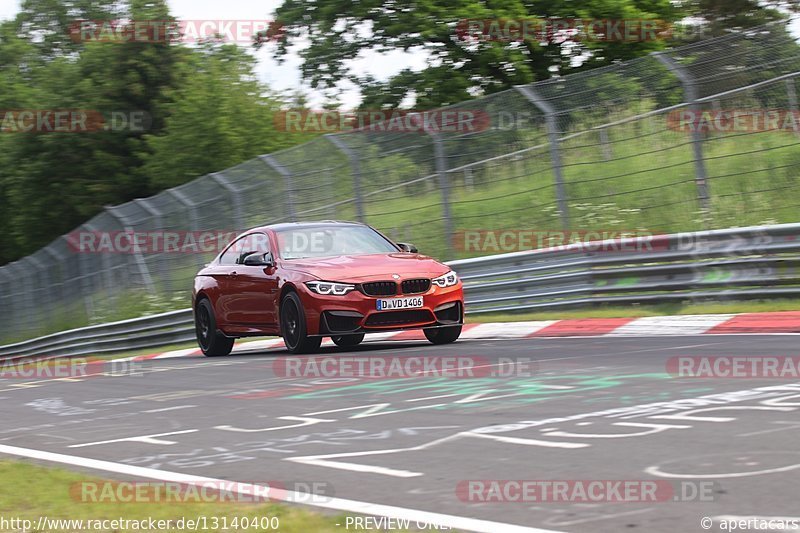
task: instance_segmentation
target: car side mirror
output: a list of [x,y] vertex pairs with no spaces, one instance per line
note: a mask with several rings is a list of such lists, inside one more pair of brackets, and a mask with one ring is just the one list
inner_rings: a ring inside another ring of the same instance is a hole
[[408,243],[397,243],[397,244],[401,249],[402,251],[412,253],[418,253],[418,250],[416,246],[412,244]]
[[244,258],[243,264],[247,266],[266,266],[264,267],[274,266],[274,261],[270,252],[264,253],[254,253],[249,255]]

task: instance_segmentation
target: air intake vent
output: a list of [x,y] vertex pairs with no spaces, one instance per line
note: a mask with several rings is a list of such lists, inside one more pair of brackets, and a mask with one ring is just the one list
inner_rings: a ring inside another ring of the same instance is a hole
[[365,324],[366,327],[376,327],[399,326],[430,323],[436,321],[431,312],[427,310],[402,310],[400,311],[389,311],[370,314]]

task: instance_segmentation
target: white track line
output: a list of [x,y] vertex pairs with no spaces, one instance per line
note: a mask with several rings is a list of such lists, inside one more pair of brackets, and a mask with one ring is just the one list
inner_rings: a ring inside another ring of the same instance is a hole
[[[311,506],[339,511],[401,519],[483,533],[559,533],[557,531],[437,513],[386,505],[336,498],[331,498],[326,501],[313,501],[321,498],[313,498],[308,494],[291,491],[280,491],[281,499],[290,503],[299,503]],[[0,445],[0,453],[39,460],[65,464],[142,478],[193,485],[230,483],[231,481],[160,470],[39,450]],[[235,483],[234,491],[241,494],[269,494],[269,488],[245,483]]]
[[[705,336],[710,338],[728,336],[778,336],[785,335],[796,336],[800,333],[784,332],[729,332],[714,334],[707,333],[710,329],[738,315],[687,315],[644,317],[638,318],[607,333],[588,335],[560,335],[552,337],[537,337],[536,340],[585,339],[612,337],[651,338],[677,336]],[[463,332],[460,339],[473,341],[510,340],[523,340],[560,320],[515,322],[499,323],[485,323],[479,324]],[[233,348],[232,355],[240,355],[275,350],[282,350],[284,346],[282,339],[238,342]],[[166,352],[146,359],[141,356],[127,357],[114,360],[117,362],[155,360],[190,357],[203,357],[198,349],[183,349]],[[393,342],[404,345],[405,341],[393,341],[392,337],[401,333],[393,331],[366,335],[364,342]],[[333,346],[332,340],[324,339],[322,346]]]
[[659,316],[638,318],[610,332],[605,336],[621,336],[651,334],[668,336],[673,335],[703,334],[714,327],[727,321],[737,315],[731,314],[717,314],[715,315],[695,315]]
[[550,320],[546,321],[507,322],[495,323],[482,323],[462,333],[461,338],[468,339],[475,339],[522,338],[537,332],[557,322],[556,320]]
[[191,429],[189,430],[178,431],[172,432],[148,435],[127,437],[101,441],[70,445],[69,448],[75,448],[99,445],[123,442],[139,442],[153,444],[164,444],[169,445],[176,444],[176,442],[163,439],[157,439],[156,437],[168,436],[182,434],[193,433],[199,431],[198,429]]
[[176,350],[161,354],[151,359],[173,358],[180,357],[185,357],[202,353],[198,348],[190,348],[186,349]]

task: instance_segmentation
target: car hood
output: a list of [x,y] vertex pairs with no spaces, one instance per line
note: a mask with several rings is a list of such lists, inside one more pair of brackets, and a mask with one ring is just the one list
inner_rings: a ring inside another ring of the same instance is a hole
[[397,253],[361,255],[346,255],[322,258],[290,260],[281,260],[281,267],[305,273],[321,280],[359,283],[363,282],[392,279],[393,274],[399,275],[401,279],[418,278],[432,278],[440,276],[450,270],[447,266],[425,255],[399,252]]

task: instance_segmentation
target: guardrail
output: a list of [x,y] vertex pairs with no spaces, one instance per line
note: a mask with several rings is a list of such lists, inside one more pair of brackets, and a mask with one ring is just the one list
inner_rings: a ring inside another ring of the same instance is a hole
[[800,296],[800,224],[785,224],[603,241],[456,261],[451,263],[465,283],[467,308],[471,314],[546,309],[607,303],[656,303],[691,300],[733,300]]
[[184,309],[154,315],[69,330],[21,342],[0,347],[0,360],[4,360],[35,356],[66,356],[101,355],[124,351],[158,347],[195,340],[192,309]]
[[[767,299],[800,295],[800,224],[785,224],[578,243],[560,247],[503,254],[448,262],[464,281],[467,312],[471,314],[536,310],[614,303],[656,303],[677,301]],[[194,340],[192,309],[185,309],[151,316],[70,330],[0,347],[0,359],[35,356],[63,356],[94,355],[162,346]]]

